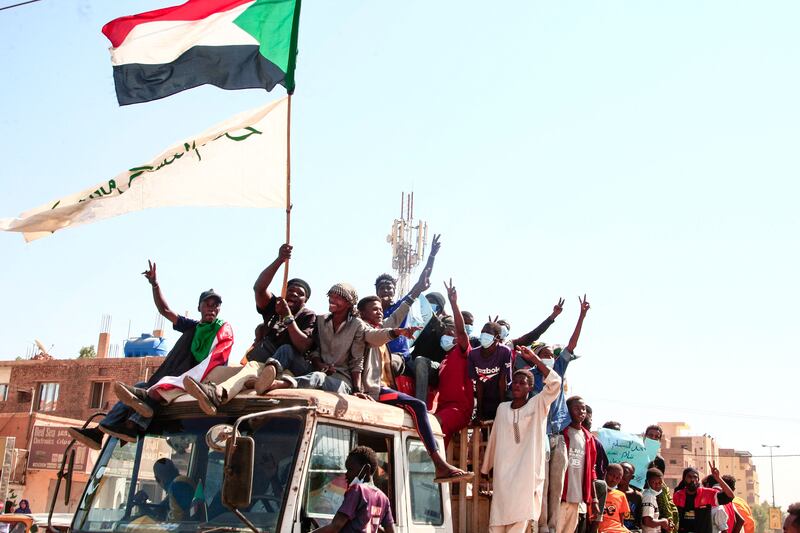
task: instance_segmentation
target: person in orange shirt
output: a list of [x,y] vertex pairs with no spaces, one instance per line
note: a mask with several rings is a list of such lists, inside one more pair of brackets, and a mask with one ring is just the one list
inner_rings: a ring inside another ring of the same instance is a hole
[[[744,521],[743,529],[743,533],[755,533],[755,523],[752,514],[752,510],[745,500],[740,497],[736,496],[732,502],[736,510]],[[735,492],[736,479],[731,475],[723,475],[722,478]]]
[[631,533],[623,526],[623,515],[630,512],[628,502],[624,493],[616,488],[622,479],[623,471],[621,464],[608,464],[605,478],[608,489],[605,505],[602,512],[602,520],[598,528],[598,532],[603,533]]

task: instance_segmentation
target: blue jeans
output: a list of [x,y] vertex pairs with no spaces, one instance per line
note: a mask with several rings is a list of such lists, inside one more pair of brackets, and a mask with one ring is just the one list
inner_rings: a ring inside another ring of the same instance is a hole
[[[111,427],[124,425],[126,421],[130,421],[138,427],[142,431],[146,431],[152,419],[143,417],[131,409],[121,402],[117,402],[108,413],[100,422],[101,425]],[[160,407],[159,402],[149,397],[145,401],[156,413]],[[134,385],[138,388],[146,388],[148,383],[141,382]]]
[[429,454],[438,451],[438,447],[429,421],[427,408],[425,403],[411,396],[389,388],[381,387],[378,402],[402,408],[409,412],[420,436]]
[[406,369],[406,373],[412,376],[415,380],[415,397],[423,402],[427,402],[428,391],[429,385],[438,385],[438,375],[440,363],[423,356],[418,356],[407,363]]
[[277,348],[277,349],[271,357],[279,362],[284,370],[288,370],[295,376],[302,376],[313,371],[310,364],[302,355],[297,352],[291,344],[285,344]]
[[327,375],[323,372],[316,371],[295,378],[299,388],[306,388],[323,390],[329,392],[344,394],[350,394],[352,390],[350,384],[346,382],[343,378],[335,374],[331,375]]

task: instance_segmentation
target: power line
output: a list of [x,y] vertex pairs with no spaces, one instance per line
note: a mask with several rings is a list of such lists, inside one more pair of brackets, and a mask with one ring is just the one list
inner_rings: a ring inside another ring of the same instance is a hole
[[[686,407],[669,406],[649,404],[644,404],[637,402],[636,407],[643,408],[647,408],[665,410],[673,412],[676,411],[735,418],[745,418],[749,419],[787,422],[800,424],[800,419],[787,417],[781,417],[765,415],[759,415],[739,413],[724,412]],[[605,402],[621,404],[630,407],[630,403],[619,399],[607,398],[596,398],[596,400]]]
[[42,0],[28,0],[23,2],[22,2],[8,6],[0,7],[0,11],[6,10],[25,5],[41,1]]

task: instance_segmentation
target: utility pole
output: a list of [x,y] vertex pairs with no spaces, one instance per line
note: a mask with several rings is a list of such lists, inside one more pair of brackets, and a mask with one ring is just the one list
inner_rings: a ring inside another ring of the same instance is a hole
[[770,445],[762,444],[762,447],[769,448],[770,456],[771,483],[772,491],[772,507],[776,507],[775,498],[774,478],[773,455],[773,449],[781,447],[778,445]]

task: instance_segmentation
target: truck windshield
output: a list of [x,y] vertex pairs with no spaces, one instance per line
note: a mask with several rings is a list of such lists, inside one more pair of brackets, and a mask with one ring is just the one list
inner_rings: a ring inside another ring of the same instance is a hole
[[[221,423],[231,423],[235,420],[206,417],[152,422],[146,436],[129,445],[112,438],[103,451],[88,483],[73,524],[73,531],[92,532],[131,531],[141,532],[158,531],[194,532],[218,528],[247,531],[243,523],[220,502],[225,454],[208,449],[205,440],[206,433],[211,426]],[[255,440],[255,469],[252,504],[248,509],[239,509],[262,531],[275,532],[283,510],[304,420],[301,416],[276,416],[256,419],[243,423],[240,428],[245,435],[252,435]]]

